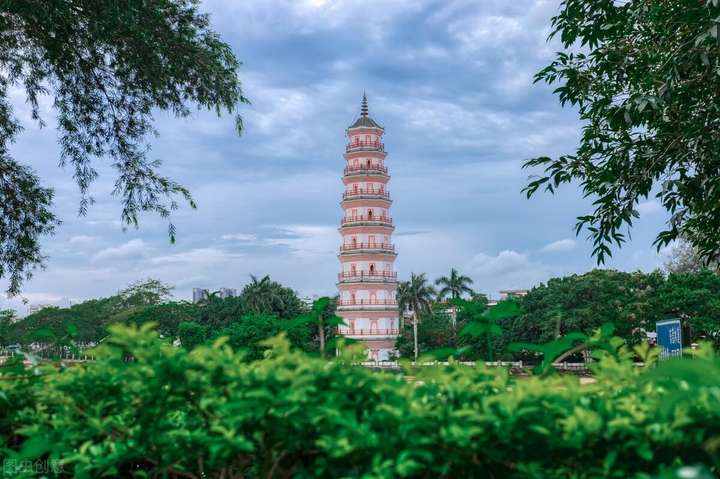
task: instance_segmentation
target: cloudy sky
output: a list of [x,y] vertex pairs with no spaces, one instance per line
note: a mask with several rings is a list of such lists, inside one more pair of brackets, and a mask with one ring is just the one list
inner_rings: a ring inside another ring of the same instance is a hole
[[[140,230],[120,228],[120,203],[111,196],[113,173],[104,167],[92,191],[97,201],[86,217],[77,217],[79,194],[69,172],[57,168],[58,150],[52,122],[42,130],[33,125],[20,91],[14,93],[15,106],[26,128],[13,149],[14,157],[34,167],[56,194],[56,210],[64,222],[55,236],[44,242],[49,266],[27,283],[23,295],[32,303],[51,303],[67,297],[73,301],[111,294],[134,280],[153,276],[175,285],[178,298],[189,298],[192,287],[242,287],[250,274],[269,275],[305,295],[334,293],[336,273],[345,129],[357,115],[363,90],[367,91],[372,116],[385,127],[398,256],[397,269],[403,279],[413,272],[426,272],[432,279],[454,267],[474,278],[476,289],[494,295],[501,289],[530,287],[553,276],[586,271],[594,266],[586,238],[573,236],[574,217],[590,210],[575,186],[563,188],[557,197],[542,195],[528,202],[520,192],[529,174],[520,168],[524,158],[572,152],[580,129],[573,110],[561,109],[549,86],[532,84],[533,73],[550,61],[556,46],[546,42],[550,17],[557,11],[559,1],[503,0],[224,0],[204,3],[216,28],[244,63],[240,74],[251,105],[242,109],[246,130],[241,138],[234,134],[232,118],[202,112],[184,120],[162,113],[156,116],[160,137],[154,141],[152,155],[163,160],[165,172],[191,189],[199,205],[197,211],[184,207],[173,217],[179,233],[177,244],[168,243],[166,222],[152,216],[143,218]],[[633,232],[633,241],[614,256],[607,266],[625,270],[652,270],[662,263],[651,244],[666,215],[653,201],[639,205],[643,215]],[[19,303],[3,298],[6,305]]]

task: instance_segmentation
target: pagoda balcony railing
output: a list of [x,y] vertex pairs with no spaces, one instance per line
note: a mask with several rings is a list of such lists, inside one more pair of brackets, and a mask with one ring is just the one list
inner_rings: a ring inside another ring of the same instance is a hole
[[381,174],[387,175],[388,172],[387,167],[381,165],[373,164],[368,165],[366,164],[362,165],[358,164],[359,165],[353,165],[347,166],[344,170],[344,175],[376,174],[374,175]]
[[348,280],[358,280],[362,281],[364,280],[385,281],[393,281],[397,279],[397,272],[391,271],[366,271],[363,270],[359,271],[345,271],[338,274],[339,281]]
[[364,243],[360,242],[358,243],[354,243],[344,244],[340,246],[339,250],[342,254],[342,252],[350,252],[362,250],[376,250],[395,251],[395,245],[388,243],[378,243],[374,242],[370,243]]
[[389,200],[390,196],[389,192],[383,189],[367,188],[358,188],[360,189],[347,191],[343,193],[343,200],[350,199],[358,197],[374,196]]
[[395,306],[398,304],[396,299],[376,299],[375,300],[367,299],[343,300],[341,299],[337,301],[337,306]]
[[377,141],[357,141],[346,144],[346,152],[357,151],[384,151],[384,143]]
[[380,336],[397,335],[399,334],[399,330],[395,328],[383,329],[360,329],[344,328],[342,329],[338,329],[338,333],[342,335],[346,335],[350,336],[354,335],[361,336]]
[[388,216],[362,215],[357,215],[355,216],[345,217],[341,219],[341,225],[345,225],[353,223],[383,223],[387,224],[392,225],[392,218]]

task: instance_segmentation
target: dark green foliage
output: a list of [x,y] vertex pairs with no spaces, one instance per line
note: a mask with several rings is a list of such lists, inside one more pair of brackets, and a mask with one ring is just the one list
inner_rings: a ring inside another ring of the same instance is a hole
[[11,344],[10,336],[10,332],[13,324],[16,318],[14,310],[0,310],[0,348],[7,346]]
[[458,319],[460,326],[460,332],[461,340],[459,344],[467,347],[472,358],[494,361],[496,345],[493,339],[502,335],[502,329],[498,323],[503,320],[508,320],[516,317],[522,312],[515,299],[509,299],[500,302],[491,308],[487,308],[486,303],[470,301],[456,300],[458,311]]
[[218,336],[228,336],[227,343],[236,350],[242,350],[246,352],[246,359],[251,361],[263,358],[263,351],[267,348],[259,343],[276,335],[281,331],[282,325],[280,321],[274,316],[265,314],[252,313],[242,316],[238,321],[231,324],[219,332]]
[[554,192],[561,184],[579,182],[584,194],[593,200],[594,211],[577,219],[577,232],[586,229],[593,241],[593,253],[601,263],[610,254],[612,244],[619,246],[626,241],[628,230],[639,215],[637,203],[653,194],[669,214],[667,229],[659,233],[655,241],[658,248],[678,238],[686,238],[706,261],[720,259],[720,165],[720,74],[720,4],[715,0],[638,0],[630,1],[564,0],[552,23],[552,36],[559,38],[564,48],[552,63],[536,75],[536,80],[558,85],[556,91],[561,103],[576,108],[584,125],[580,144],[575,152],[555,159],[544,157],[529,160],[525,166],[545,168],[545,176],[532,180],[526,188],[528,197],[541,188]]
[[618,335],[633,345],[644,337],[642,330],[654,331],[656,320],[664,318],[656,306],[658,288],[664,283],[664,276],[658,272],[647,274],[638,272],[630,273],[608,270],[594,270],[584,274],[551,279],[546,283],[536,287],[518,301],[524,312],[515,318],[501,321],[504,345],[514,341],[544,343],[574,331],[590,334],[605,323],[613,324]]
[[[300,339],[307,335],[308,327],[315,330],[313,343],[317,343],[317,349],[321,356],[324,356],[327,349],[335,348],[337,336],[337,328],[344,323],[342,319],[335,314],[336,308],[336,298],[322,297],[314,301],[310,310],[294,319],[286,322],[283,327],[285,331],[300,335]],[[315,350],[309,343],[304,346],[300,346],[303,350],[308,351]],[[301,344],[308,341],[306,337],[293,344]]]
[[[160,302],[166,301],[172,288],[157,280],[150,279],[136,282],[113,296],[85,301],[67,308],[48,307],[28,316],[10,326],[9,339],[13,342],[24,344],[38,341],[33,332],[39,329],[46,329],[53,332],[54,337],[61,337],[69,327],[78,329],[74,340],[81,342],[97,342],[107,335],[107,327],[111,324],[130,321],[142,322],[147,321],[150,311],[154,311]],[[187,319],[177,309],[169,307],[159,308],[160,316],[151,320],[161,322],[160,331],[164,334],[173,335],[171,324]],[[181,317],[171,319],[167,317],[168,309],[173,309],[173,314],[177,314]]]
[[209,339],[211,333],[208,326],[192,321],[184,321],[178,324],[177,335],[183,347],[191,349],[204,343]]
[[133,312],[128,317],[128,322],[138,324],[143,324],[151,322],[155,322],[158,332],[165,337],[172,338],[177,336],[180,323],[187,321],[192,321],[197,320],[200,316],[197,306],[184,301],[178,302],[170,302],[148,306]]
[[[169,346],[148,331],[114,327],[114,334],[97,350],[98,361],[63,369],[47,366],[34,369],[0,368],[0,459],[16,461],[42,459],[61,460],[65,477],[357,477],[598,478],[705,477],[718,474],[720,425],[720,363],[704,348],[700,359],[666,362],[658,368],[636,369],[627,359],[629,352],[620,346],[614,353],[602,353],[593,367],[598,383],[581,387],[575,377],[513,378],[504,370],[454,365],[413,370],[416,381],[349,365],[358,358],[347,351],[331,362],[289,350],[287,340],[273,339],[265,360],[248,363],[225,344],[188,350]],[[707,476],[688,476],[670,472],[684,466],[693,466]]]
[[198,322],[208,326],[215,330],[225,327],[240,318],[246,312],[243,299],[234,297],[228,298],[223,298],[211,293],[207,299],[196,305],[193,305]]
[[8,156],[7,148],[18,126],[8,124],[9,106],[5,99],[6,89],[0,81],[0,278],[8,277],[9,283],[7,293],[13,295],[18,294],[23,280],[31,277],[33,270],[43,265],[45,257],[41,254],[39,243],[42,237],[52,234],[59,222],[51,210],[53,191],[40,186],[39,178],[28,168],[17,163]]
[[[159,333],[168,338],[178,338],[180,323],[193,322],[207,328],[208,332],[206,339],[219,336],[219,332],[237,322],[245,315],[257,311],[245,307],[246,300],[262,311],[256,314],[272,316],[287,323],[290,318],[296,318],[304,313],[306,308],[292,290],[284,287],[273,281],[268,281],[268,291],[279,300],[265,303],[249,300],[251,291],[238,298],[221,298],[216,294],[210,294],[207,300],[197,304],[169,301],[170,294],[173,288],[157,280],[150,279],[133,283],[114,296],[86,301],[64,309],[52,307],[43,309],[7,327],[6,340],[11,343],[16,342],[26,344],[37,341],[33,334],[37,329],[48,329],[57,336],[63,334],[70,325],[78,329],[77,342],[99,341],[107,335],[107,326],[117,323],[132,323],[136,324],[155,323]],[[307,339],[309,326],[304,326],[303,331],[292,343],[307,350],[317,350],[316,340]],[[331,339],[334,335],[334,304],[327,303],[322,315],[327,321],[326,336]],[[274,336],[278,331],[292,329],[289,323],[278,327],[267,337]]]
[[[0,276],[10,275],[10,293],[17,293],[22,279],[43,262],[38,243],[43,236],[51,234],[57,222],[51,211],[52,191],[42,187],[39,179],[8,156],[8,146],[22,129],[7,101],[10,88],[23,88],[34,120],[46,124],[40,116],[39,99],[44,95],[52,96],[61,151],[60,164],[70,167],[81,192],[80,213],[84,213],[92,201],[90,186],[98,174],[93,164],[99,158],[107,159],[116,171],[113,194],[122,200],[122,223],[137,227],[141,213],[155,212],[165,219],[177,208],[179,197],[195,206],[188,189],[159,173],[160,160],[149,158],[148,138],[154,134],[153,113],[161,109],[182,117],[190,115],[192,106],[217,112],[236,113],[237,104],[245,102],[237,74],[239,63],[229,48],[210,27],[208,15],[200,14],[196,0],[115,1],[111,0],[0,1],[0,105]],[[174,241],[175,227],[169,223],[169,235]],[[236,116],[238,131],[241,126],[240,116]]]
[[656,310],[660,311],[663,317],[656,317],[657,321],[665,317],[679,317],[684,319],[685,327],[685,339],[689,342],[701,340],[712,341],[716,348],[720,348],[720,275],[709,271],[701,271],[697,273],[672,273],[668,276],[666,281],[659,286],[657,294],[653,297]]
[[[508,345],[514,342],[541,344],[550,342],[569,333],[578,332],[588,336],[607,322],[612,325],[614,333],[633,346],[646,337],[645,331],[655,331],[655,322],[669,318],[682,318],[684,327],[684,338],[686,345],[699,340],[709,340],[720,349],[720,275],[707,270],[665,275],[659,272],[647,273],[631,273],[598,269],[584,274],[552,279],[532,289],[528,295],[486,310],[487,298],[480,296],[471,301],[451,300],[458,308],[455,324],[450,318],[447,304],[438,304],[419,316],[418,329],[419,354],[424,354],[433,350],[450,348],[458,359],[488,359],[492,357],[536,360],[536,355],[506,354]],[[402,356],[407,357],[412,351],[413,332],[410,324],[402,329],[396,345]],[[512,305],[520,308],[510,315],[503,309]]]
[[[454,348],[458,347],[457,336],[458,331],[449,314],[441,310],[437,310],[421,315],[417,328],[418,338],[418,354],[423,355],[438,349],[445,348]],[[401,357],[412,358],[414,350],[413,339],[413,331],[412,324],[406,324],[400,332],[395,345]]]
[[302,312],[304,308],[303,304],[292,289],[284,287],[278,282],[271,280],[269,276],[265,276],[260,279],[251,274],[251,282],[244,287],[241,293],[240,298],[246,311],[250,312],[275,314],[282,319],[289,319],[293,318]]

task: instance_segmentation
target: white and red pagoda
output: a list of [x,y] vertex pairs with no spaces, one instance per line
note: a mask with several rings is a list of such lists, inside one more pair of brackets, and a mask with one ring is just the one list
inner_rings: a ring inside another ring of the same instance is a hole
[[341,204],[344,211],[340,229],[342,244],[338,255],[341,265],[338,281],[339,297],[337,312],[347,325],[339,327],[339,334],[365,342],[369,352],[369,359],[377,361],[387,360],[389,355],[394,351],[398,330],[399,315],[396,297],[397,277],[394,268],[396,253],[391,239],[394,228],[389,211],[392,202],[387,187],[390,176],[385,165],[386,154],[382,140],[384,129],[368,115],[367,97],[363,95],[360,117],[346,130],[348,141],[345,154],[346,164],[343,179],[345,190]]

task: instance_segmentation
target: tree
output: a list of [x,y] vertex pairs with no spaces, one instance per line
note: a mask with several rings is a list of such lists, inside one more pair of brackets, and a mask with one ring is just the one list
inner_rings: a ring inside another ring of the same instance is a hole
[[705,261],[718,260],[720,256],[720,192],[720,167],[717,160],[720,149],[720,77],[717,73],[720,63],[720,3],[716,0],[670,0],[660,3],[650,0],[626,1],[564,0],[557,16],[553,17],[551,37],[559,37],[564,48],[551,64],[536,74],[536,80],[558,85],[555,91],[562,105],[569,104],[576,108],[584,125],[580,143],[575,152],[555,159],[540,157],[526,161],[525,167],[543,167],[546,174],[530,181],[525,189],[529,198],[541,187],[552,193],[563,183],[579,182],[584,195],[593,199],[594,212],[578,217],[576,232],[587,229],[594,245],[593,254],[601,264],[610,254],[612,244],[621,247],[635,218],[639,217],[638,203],[652,194],[669,214],[667,228],[658,234],[654,243],[658,248],[684,237]]
[[279,317],[285,319],[291,319],[304,311],[304,305],[293,290],[285,287],[273,280],[267,275],[260,279],[250,274],[251,280],[243,289],[240,296],[245,308],[249,312],[275,314]]
[[197,305],[198,313],[197,321],[213,329],[217,329],[225,327],[234,321],[238,320],[241,316],[247,312],[244,306],[243,298],[237,297],[222,298],[216,293],[210,293]]
[[[417,326],[417,347],[419,356],[423,354],[441,349],[457,347],[455,329],[453,322],[450,316],[443,311],[434,310],[427,313],[422,314]],[[396,342],[396,347],[401,357],[414,357],[415,351],[413,329],[406,327],[401,330]]]
[[500,321],[503,332],[500,348],[512,342],[545,343],[575,331],[589,335],[606,323],[614,324],[616,334],[632,345],[645,338],[644,331],[654,331],[656,320],[663,319],[662,312],[655,299],[665,279],[659,271],[647,274],[640,272],[631,273],[597,269],[584,274],[551,279],[529,291],[527,295],[517,299],[524,313],[514,318]]
[[182,322],[191,321],[201,321],[200,306],[184,301],[179,302],[170,302],[159,304],[153,304],[131,313],[128,318],[128,322],[139,325],[151,322],[156,323],[158,332],[165,337],[172,338],[178,338],[179,326]]
[[664,269],[668,272],[673,273],[698,272],[707,269],[720,273],[720,262],[714,261],[709,263],[703,260],[699,255],[696,248],[684,240],[680,240],[676,245],[671,248],[669,255],[664,265]]
[[[521,311],[514,298],[500,302],[491,308],[480,302],[456,300],[462,327],[460,335],[464,340],[463,344],[471,347],[474,357],[483,357],[489,361],[494,361],[494,349],[492,339],[502,334],[502,329],[497,322],[501,320],[516,317]],[[479,350],[476,340],[484,340],[485,346],[484,356]]]
[[6,309],[4,310],[0,310],[0,347],[4,347],[11,344],[10,337],[10,331],[13,325],[17,320],[16,314],[14,310]]
[[720,275],[707,270],[696,272],[671,273],[663,283],[658,287],[657,292],[652,299],[657,315],[652,319],[657,320],[669,318],[682,318],[684,329],[683,340],[687,344],[700,340],[712,341],[716,348],[720,348]]
[[438,292],[438,296],[440,299],[444,298],[449,294],[452,299],[458,299],[465,294],[473,296],[474,292],[469,285],[473,284],[473,281],[470,277],[462,275],[454,268],[452,268],[449,276],[442,276],[435,281],[435,286],[441,286],[441,288]]
[[149,278],[149,279],[134,282],[118,293],[124,307],[157,305],[168,301],[172,296],[173,286],[164,283],[156,279]]
[[178,336],[183,347],[188,349],[192,349],[208,340],[210,336],[210,330],[206,325],[200,324],[194,321],[182,321],[178,327]]
[[325,352],[327,340],[334,336],[334,333],[339,325],[343,324],[343,320],[335,314],[336,306],[336,301],[328,297],[321,297],[313,302],[312,308],[305,314],[295,320],[299,326],[306,324],[317,328],[317,335],[319,351],[321,357],[325,357]]
[[[23,129],[8,99],[10,89],[23,88],[34,120],[45,126],[39,104],[41,96],[51,95],[57,116],[57,128],[61,150],[59,164],[70,167],[81,192],[79,213],[84,214],[91,203],[90,187],[98,174],[92,163],[106,157],[117,172],[113,193],[122,199],[122,224],[137,227],[141,213],[154,212],[166,219],[178,206],[178,196],[195,207],[189,190],[159,173],[160,160],[149,158],[149,137],[156,133],[153,124],[153,111],[163,110],[184,118],[190,114],[192,105],[217,112],[235,113],[238,105],[245,102],[237,72],[240,63],[229,48],[210,27],[208,16],[200,13],[195,0],[114,1],[106,0],[68,0],[52,1],[32,0],[23,2],[3,2],[0,8],[0,88],[0,276],[9,278],[9,294],[18,294],[23,280],[45,261],[38,243],[53,231],[59,222],[52,211],[53,194],[29,168],[16,162],[10,155],[9,146]],[[169,222],[169,237],[174,241],[176,228]],[[237,130],[242,128],[241,118],[236,116]]]
[[417,326],[419,315],[430,311],[430,307],[436,295],[434,288],[427,283],[427,279],[424,273],[417,275],[411,272],[411,277],[409,281],[399,282],[397,295],[399,308],[402,315],[407,308],[412,311],[413,318],[414,360],[417,361],[418,353],[418,339]]

